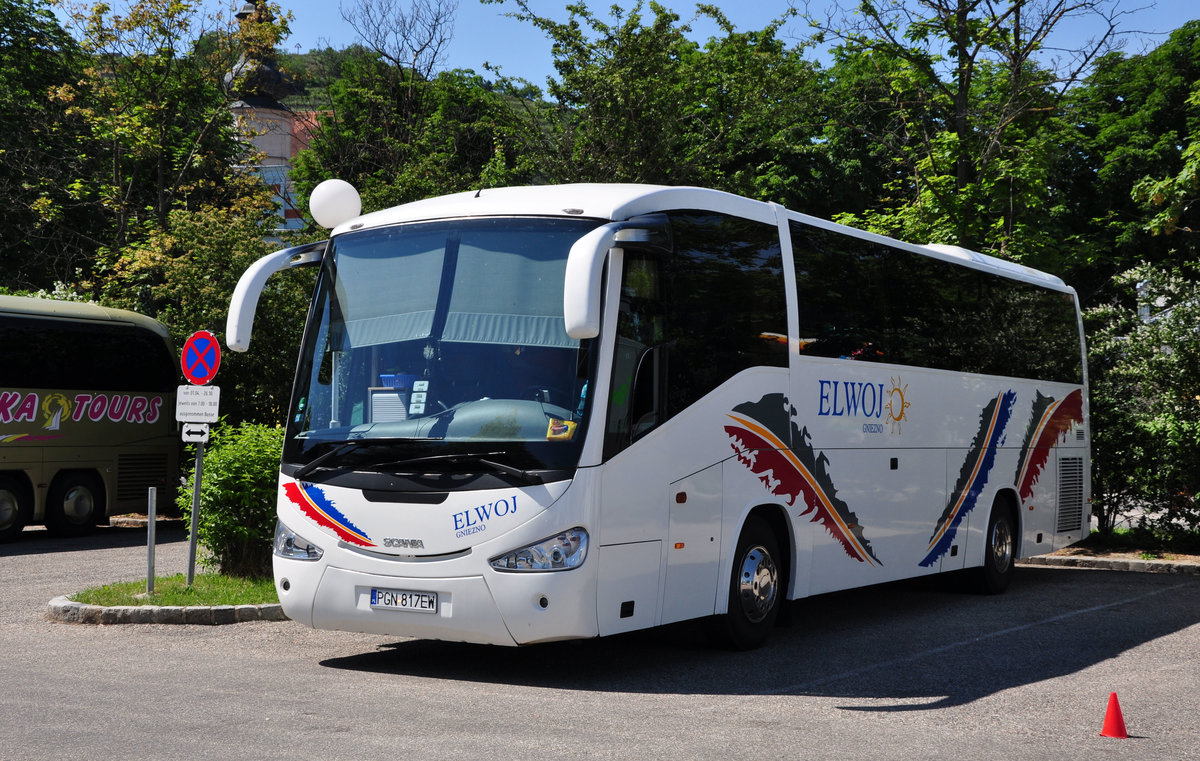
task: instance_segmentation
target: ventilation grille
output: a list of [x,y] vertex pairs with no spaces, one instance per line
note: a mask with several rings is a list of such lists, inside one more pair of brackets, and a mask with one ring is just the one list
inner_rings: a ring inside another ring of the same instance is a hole
[[138,500],[146,500],[148,488],[152,486],[164,488],[168,472],[168,455],[164,454],[133,454],[121,455],[118,459],[117,489],[117,501]]
[[1084,497],[1083,481],[1084,467],[1083,458],[1073,457],[1060,459],[1059,468],[1057,533],[1082,531]]

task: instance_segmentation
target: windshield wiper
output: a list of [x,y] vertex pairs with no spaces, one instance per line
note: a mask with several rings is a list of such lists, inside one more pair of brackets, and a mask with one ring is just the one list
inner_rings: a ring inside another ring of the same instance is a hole
[[367,443],[365,440],[347,440],[334,443],[330,442],[333,446],[327,451],[299,467],[291,476],[297,480],[301,480],[319,468],[327,461],[333,458],[344,454]]
[[[373,468],[386,469],[394,473],[396,468],[405,468],[426,463],[467,464],[475,464],[484,466],[494,472],[512,477],[531,485],[544,483],[543,479],[539,474],[490,459],[495,456],[503,456],[505,452],[486,452],[475,454],[469,453],[433,455],[377,464]],[[417,474],[417,471],[401,471],[397,474]]]

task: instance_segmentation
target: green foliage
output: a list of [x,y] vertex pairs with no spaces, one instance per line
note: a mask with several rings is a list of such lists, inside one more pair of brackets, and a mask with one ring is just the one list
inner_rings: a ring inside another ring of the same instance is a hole
[[[144,313],[168,324],[177,347],[193,332],[204,328],[222,337],[229,303],[239,277],[252,263],[278,246],[266,240],[271,219],[259,203],[236,209],[205,207],[193,211],[177,210],[169,213],[166,228],[152,231],[145,242],[129,247],[102,273],[96,285],[105,304]],[[277,423],[283,420],[313,276],[312,269],[284,272],[272,277],[259,303],[255,323],[255,338],[248,353],[224,352],[217,382],[222,388],[221,409],[231,420]]]
[[1196,196],[1190,177],[1197,160],[1196,145],[1200,123],[1200,105],[1192,97],[1200,80],[1200,20],[1184,23],[1166,41],[1146,54],[1123,57],[1114,53],[1101,60],[1089,80],[1071,93],[1071,109],[1078,128],[1073,139],[1061,145],[1058,196],[1078,225],[1086,224],[1088,229],[1079,229],[1071,251],[1073,282],[1085,296],[1094,292],[1109,293],[1109,286],[1119,274],[1142,263],[1159,266],[1200,259],[1200,238],[1193,234],[1165,235],[1195,222],[1195,210],[1187,200]]
[[[257,424],[243,423],[237,426],[215,425],[210,443],[206,447],[202,470],[198,540],[208,553],[205,563],[233,576],[264,577],[270,574],[278,473],[283,441],[283,429]],[[178,505],[184,516],[190,516],[195,472],[189,475],[187,488],[179,490]]]
[[[803,46],[787,48],[777,35],[785,16],[761,31],[738,32],[715,6],[699,5],[698,13],[712,18],[723,32],[702,47],[688,36],[691,30],[674,12],[652,1],[646,16],[640,1],[628,11],[613,5],[609,22],[579,3],[568,5],[569,21],[560,22],[535,14],[525,2],[518,0],[514,16],[538,27],[551,39],[557,75],[547,83],[548,102],[526,103],[527,118],[516,132],[522,153],[531,157],[539,182],[637,182],[711,187],[765,200],[787,202],[822,214],[826,209],[822,202],[837,173],[817,146],[823,94],[816,65],[803,58]],[[511,98],[522,97],[521,83],[505,82]]]
[[1123,274],[1117,282],[1125,288],[1127,299],[1091,309],[1087,315],[1090,332],[1091,413],[1093,418],[1093,501],[1103,531],[1110,531],[1120,516],[1137,513],[1143,525],[1166,539],[1200,532],[1200,365],[1200,278],[1194,266],[1169,270],[1143,266]]
[[[516,16],[545,33],[556,72],[544,87],[434,68],[445,30],[361,25],[365,44],[280,58],[310,86],[294,103],[320,113],[319,126],[292,172],[301,197],[331,175],[354,182],[368,210],[452,191],[536,182],[629,181],[714,187],[911,240],[958,244],[1063,275],[1090,305],[1096,493],[1107,527],[1123,512],[1144,509],[1164,532],[1193,521],[1197,432],[1194,335],[1197,271],[1180,263],[1200,261],[1196,198],[1200,173],[1200,21],[1187,22],[1146,55],[1080,55],[1092,70],[1059,68],[1039,47],[1064,18],[1106,6],[1108,0],[1064,6],[1045,0],[980,4],[966,0],[864,1],[845,27],[819,30],[837,45],[828,69],[804,57],[809,40],[780,37],[793,12],[757,31],[737,31],[714,4],[698,5],[696,14],[716,22],[719,34],[700,43],[676,13],[653,1],[594,12],[582,1],[566,6],[566,22],[539,16],[526,0],[508,0]],[[100,2],[69,16],[74,40],[41,0],[0,0],[0,118],[13,128],[0,135],[0,212],[9,233],[0,240],[0,289],[85,296],[155,316],[169,324],[177,342],[197,328],[221,333],[230,294],[241,271],[270,249],[270,193],[246,168],[257,160],[236,137],[225,75],[247,48],[269,56],[288,33],[288,16],[271,4],[277,21],[208,24],[195,0],[137,0],[118,11]],[[259,307],[251,353],[224,355],[222,408],[233,421],[281,421],[311,280],[310,271],[274,275]],[[1138,320],[1136,299],[1175,306],[1151,323]],[[398,34],[428,35],[386,46]]]
[[[1189,136],[1189,144],[1184,147],[1180,156],[1183,166],[1174,176],[1163,178],[1145,177],[1134,186],[1133,198],[1153,211],[1154,215],[1144,227],[1154,235],[1171,235],[1177,232],[1193,233],[1200,229],[1200,222],[1197,218],[1197,201],[1200,196],[1200,119],[1196,119]],[[1187,103],[1193,111],[1200,111],[1200,79],[1196,79]]]
[[377,53],[360,48],[336,63],[341,76],[326,87],[327,103],[322,105],[318,128],[307,149],[296,158],[292,175],[302,198],[321,181],[334,176],[356,184],[366,209],[379,208],[469,188],[523,182],[529,174],[507,158],[515,153],[510,135],[518,117],[501,96],[486,88],[484,80],[470,71],[449,71],[428,79],[410,68],[395,65]]
[[46,3],[36,0],[0,0],[0,123],[7,127],[0,131],[0,219],[4,219],[4,235],[0,236],[0,277],[6,287],[33,290],[52,287],[55,280],[70,279],[87,260],[85,240],[97,222],[95,215],[79,203],[87,186],[78,179],[89,170],[89,160],[78,151],[79,120],[68,115],[68,106],[49,94],[77,77],[83,60],[76,42],[59,26]]
[[79,178],[78,200],[104,219],[104,226],[94,231],[94,251],[103,257],[116,255],[120,248],[165,225],[170,210],[188,205],[225,202],[237,190],[235,164],[251,162],[244,144],[238,140],[222,81],[237,59],[237,38],[231,33],[201,39],[205,22],[198,2],[191,0],[137,0],[118,12],[103,3],[71,11],[71,22],[86,58],[76,77],[53,90],[54,101],[68,105],[66,113],[80,122],[79,140],[90,159],[86,174]]

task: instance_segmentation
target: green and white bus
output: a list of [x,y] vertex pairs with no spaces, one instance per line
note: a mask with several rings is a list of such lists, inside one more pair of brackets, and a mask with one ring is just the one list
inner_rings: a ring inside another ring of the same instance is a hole
[[15,539],[27,524],[42,523],[58,535],[83,535],[112,515],[145,509],[148,487],[158,487],[161,501],[170,500],[178,481],[179,443],[173,412],[178,370],[166,326],[140,314],[86,304],[0,295],[0,541]]

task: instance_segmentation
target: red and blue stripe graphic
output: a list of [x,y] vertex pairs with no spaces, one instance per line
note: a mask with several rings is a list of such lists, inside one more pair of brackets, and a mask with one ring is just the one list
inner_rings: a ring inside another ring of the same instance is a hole
[[945,511],[940,518],[930,539],[927,555],[918,564],[923,567],[931,567],[950,549],[963,518],[975,508],[979,497],[985,487],[1014,405],[1016,396],[1015,391],[1009,390],[999,395],[984,408],[980,417],[980,428],[969,450],[961,470],[957,484]]
[[343,514],[320,488],[314,485],[297,482],[291,482],[284,485],[284,493],[292,503],[298,506],[305,515],[321,526],[333,530],[338,537],[347,542],[365,547],[377,546],[362,530],[358,528]]
[[1017,471],[1017,482],[1021,501],[1024,505],[1030,498],[1053,448],[1065,438],[1075,424],[1083,422],[1082,395],[1081,390],[1077,389],[1061,399],[1047,397],[1038,392],[1033,407],[1030,424],[1023,442],[1021,458]]

